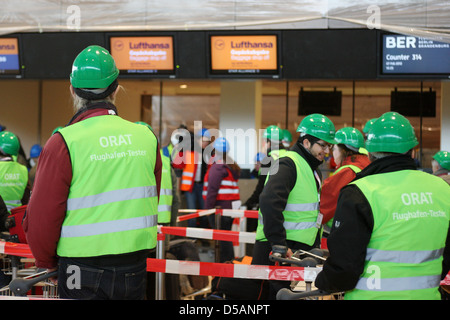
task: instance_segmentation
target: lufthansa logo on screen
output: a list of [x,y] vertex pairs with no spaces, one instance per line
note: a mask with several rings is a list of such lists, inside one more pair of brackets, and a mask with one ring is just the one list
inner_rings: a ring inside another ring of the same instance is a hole
[[170,47],[171,46],[167,43],[147,43],[147,42],[131,43],[130,41],[129,45],[129,49],[169,49]]
[[274,46],[272,42],[259,42],[243,41],[236,43],[233,41],[231,41],[231,48],[273,48]]
[[8,45],[0,45],[0,50],[11,51],[17,50],[16,49],[15,45],[11,44],[6,44]]

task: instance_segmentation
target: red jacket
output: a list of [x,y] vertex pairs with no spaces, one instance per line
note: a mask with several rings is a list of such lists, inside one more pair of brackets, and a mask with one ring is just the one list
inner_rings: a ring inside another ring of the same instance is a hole
[[[57,264],[56,248],[60,237],[61,226],[65,218],[67,199],[72,179],[72,166],[68,150],[64,140],[60,134],[54,134],[49,139],[41,152],[38,164],[34,185],[23,226],[26,234],[28,243],[36,260],[36,266],[40,268],[55,268]],[[108,109],[90,109],[77,116],[71,123],[75,123],[94,116],[108,115]],[[156,179],[158,194],[159,195],[162,168],[160,154],[161,153],[157,152],[157,159],[154,172]]]
[[[350,168],[343,168],[343,169],[324,180],[321,191],[320,204],[320,211],[323,215],[322,223],[324,224],[334,217],[334,214],[336,210],[337,202],[338,198],[341,188],[345,186],[349,183],[356,177],[356,173]],[[365,155],[356,155],[354,163],[351,160],[351,156],[347,157],[340,166],[349,165],[354,165],[360,168],[360,169],[364,169],[370,162],[369,158]]]

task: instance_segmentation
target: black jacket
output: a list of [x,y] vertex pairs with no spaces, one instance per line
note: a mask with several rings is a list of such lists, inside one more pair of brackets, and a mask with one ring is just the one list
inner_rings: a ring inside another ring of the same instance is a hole
[[[315,281],[316,287],[325,291],[331,292],[346,291],[354,289],[363,271],[367,246],[370,240],[374,224],[373,214],[370,206],[366,198],[357,186],[353,185],[348,185],[341,190],[338,200],[334,221],[339,221],[339,227],[336,229],[334,223],[329,236],[327,244],[330,252],[330,256],[324,264],[323,271],[319,273]],[[356,180],[366,176],[375,174],[393,172],[401,170],[416,170],[416,166],[414,161],[410,156],[402,155],[396,155],[380,159],[373,162],[358,174],[355,179]],[[443,275],[447,274],[449,270],[450,248],[448,236],[444,256],[444,266]]]
[[[270,177],[264,187],[259,199],[260,208],[264,221],[264,232],[267,239],[271,245],[278,245],[287,246],[286,239],[286,232],[283,226],[284,218],[282,212],[286,206],[288,197],[295,185],[297,178],[296,166],[292,159],[288,157],[282,157],[275,161],[270,170]],[[322,163],[313,156],[298,142],[289,150],[296,152],[305,159],[313,171],[316,170],[321,180],[321,174],[317,167]],[[316,179],[318,190],[320,186]]]
[[7,219],[9,215],[9,213],[5,204],[2,197],[0,195],[0,232],[7,231],[8,231],[8,229],[5,225]]

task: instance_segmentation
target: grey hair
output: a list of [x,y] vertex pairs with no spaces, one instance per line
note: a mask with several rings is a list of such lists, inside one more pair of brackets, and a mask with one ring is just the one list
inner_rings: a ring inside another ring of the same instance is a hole
[[[107,97],[103,99],[97,100],[88,100],[81,97],[76,94],[73,95],[73,108],[75,113],[76,113],[87,106],[87,105],[93,101],[98,102],[106,102],[114,104],[116,95],[113,93]],[[118,88],[123,89],[123,87],[119,85]],[[92,91],[94,90],[89,90]]]

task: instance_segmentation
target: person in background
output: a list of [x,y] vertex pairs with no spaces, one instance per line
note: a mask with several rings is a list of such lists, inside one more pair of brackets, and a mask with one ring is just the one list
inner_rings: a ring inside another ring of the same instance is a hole
[[38,144],[36,144],[31,147],[30,152],[30,157],[29,162],[31,166],[31,168],[29,171],[30,186],[33,187],[34,183],[35,176],[39,158],[39,156],[42,150],[42,147]]
[[[58,293],[61,298],[72,299],[145,299],[147,258],[151,249],[155,248],[157,239],[158,198],[160,193],[162,164],[157,138],[152,131],[145,127],[120,118],[114,102],[119,89],[118,77],[119,73],[113,58],[107,50],[92,44],[78,54],[73,63],[69,89],[73,99],[74,115],[68,124],[50,137],[41,152],[35,183],[23,226],[37,267],[51,271],[58,270]],[[74,268],[78,270],[79,286],[75,288],[71,282]]]
[[322,223],[331,229],[332,219],[334,215],[339,194],[341,188],[351,182],[356,176],[356,174],[370,164],[368,156],[359,152],[365,146],[363,134],[355,128],[351,127],[346,127],[337,131],[335,137],[336,143],[333,147],[333,158],[336,164],[337,168],[333,175],[324,180],[320,196],[320,211],[323,215]]
[[315,278],[315,287],[328,292],[345,292],[345,299],[356,300],[395,299],[418,300],[440,299],[439,287],[441,279],[445,277],[450,268],[450,247],[448,238],[450,214],[449,208],[450,188],[442,179],[417,169],[412,156],[412,150],[418,143],[413,127],[405,117],[395,112],[387,112],[377,119],[370,130],[366,145],[371,163],[357,175],[355,180],[341,189],[331,231],[327,241],[330,255],[324,263],[323,269]]
[[371,118],[373,119],[369,119],[365,124],[362,131],[364,136],[364,139],[367,140],[369,132],[373,125],[377,119],[378,118]]
[[292,141],[292,135],[289,130],[285,129],[282,129],[282,143],[285,149],[289,149],[291,145]]
[[431,162],[432,164],[432,173],[435,175],[440,177],[450,184],[450,152],[445,151],[441,150],[434,155]]
[[7,207],[8,211],[11,211],[12,209],[28,203],[30,196],[30,191],[31,189],[27,167],[21,164],[16,161],[20,146],[19,140],[14,133],[7,131],[2,131],[0,134],[0,175],[1,179],[0,188],[0,193]]
[[262,160],[264,159],[266,155],[264,153],[260,152],[258,152],[255,157],[255,166],[251,172],[251,178],[258,178],[260,174],[260,169]]
[[[13,226],[12,221],[13,223],[14,219],[9,218],[10,213],[9,212],[0,194],[0,232],[5,232],[9,231],[9,228]],[[5,275],[4,271],[0,268],[0,288],[4,288],[3,287],[8,285],[12,279],[10,275]],[[4,264],[7,257],[2,255],[1,257],[0,255],[0,263]],[[0,238],[0,243],[5,240],[2,238],[4,237]],[[5,235],[6,240],[8,240],[8,234]]]
[[[228,154],[230,147],[228,142],[224,137],[219,137],[214,142],[215,155],[211,166],[206,173],[203,188],[203,196],[205,203],[205,209],[221,208],[222,209],[233,209],[233,202],[240,200],[238,181],[240,174],[240,168]],[[220,262],[231,261],[234,257],[234,252],[232,242],[228,241],[220,241]],[[231,230],[233,218],[225,216],[220,217],[220,230]],[[208,215],[209,223],[214,229],[215,225],[215,219],[214,215]]]
[[[205,127],[195,134],[191,146],[191,150],[183,150],[183,161],[181,167],[183,171],[181,177],[180,190],[184,193],[187,209],[195,209],[200,210],[204,209],[204,200],[202,196],[204,180],[205,175],[207,171],[210,159],[205,156],[205,149],[211,141],[211,137],[209,132]],[[188,220],[188,227],[195,227],[199,226],[203,228],[208,228],[208,218],[203,216],[203,217]],[[196,147],[200,143],[201,148]],[[201,152],[197,152],[197,150],[201,150]]]
[[[286,150],[281,141],[283,137],[282,131],[279,127],[274,125],[269,125],[265,130],[263,134],[263,152],[266,156],[261,159],[261,164],[259,169],[258,182],[251,196],[247,200],[244,204],[248,210],[257,209],[259,205],[259,198],[265,183],[266,178],[271,166],[280,155]],[[248,221],[248,227],[247,231],[253,231],[256,227],[256,220],[253,226],[252,221]]]
[[[294,146],[283,154],[272,166],[260,197],[260,205],[256,239],[253,251],[252,265],[275,265],[269,258],[270,252],[283,257],[291,257],[296,250],[310,250],[319,246],[321,237],[321,216],[319,212],[319,195],[322,179],[319,167],[323,162],[330,149],[330,144],[334,143],[335,129],[334,125],[330,119],[320,114],[311,114],[303,119],[297,129],[300,135]],[[278,290],[289,286],[289,281],[269,281],[269,299],[275,299]]]

